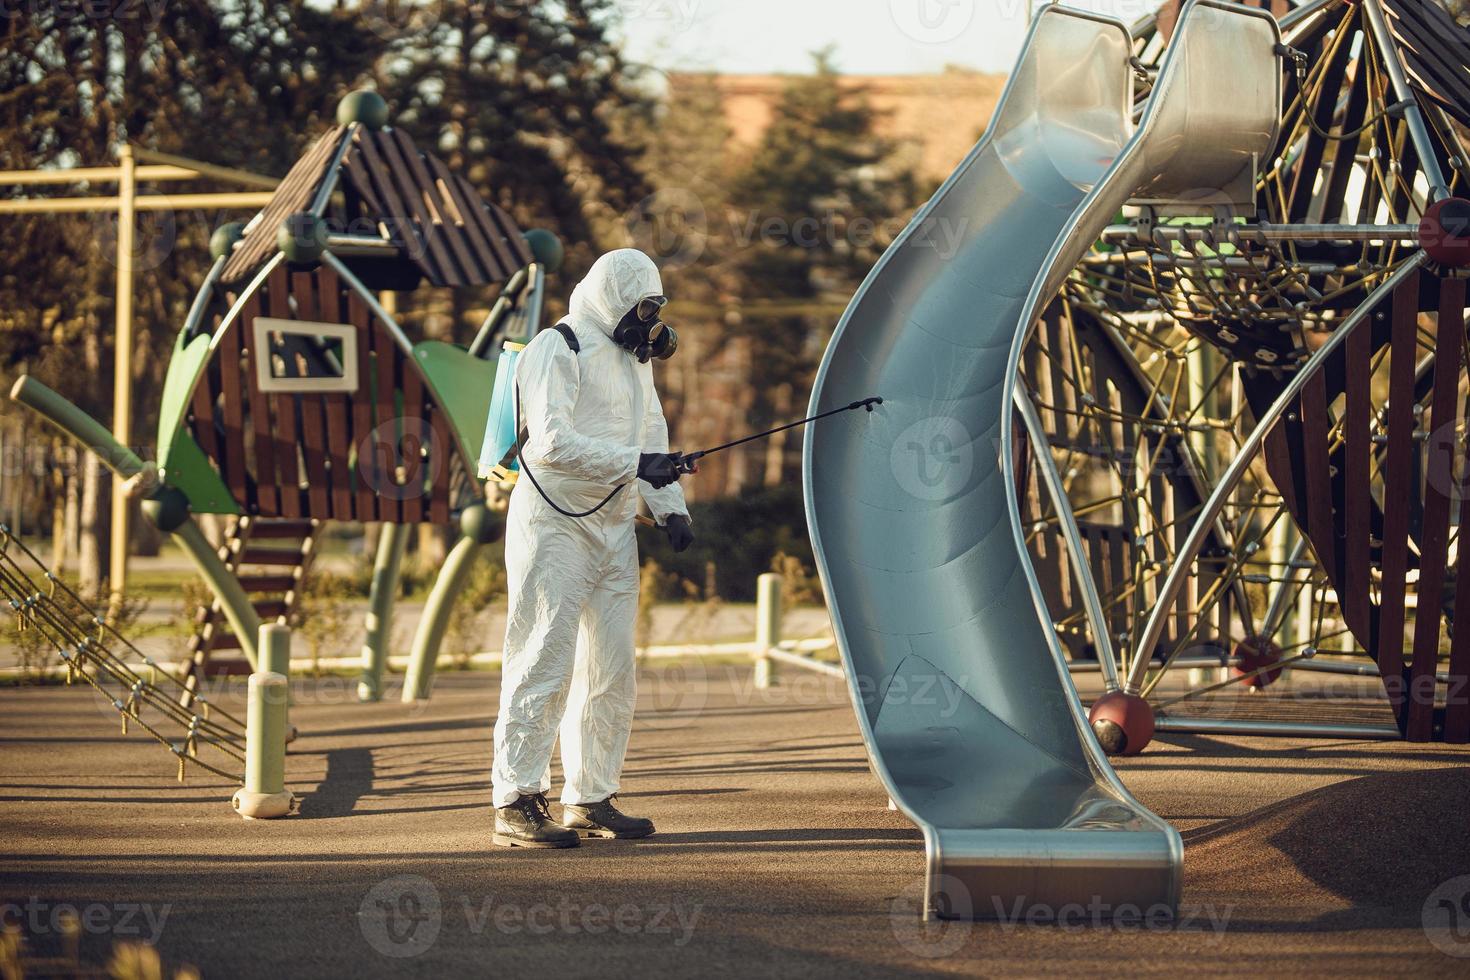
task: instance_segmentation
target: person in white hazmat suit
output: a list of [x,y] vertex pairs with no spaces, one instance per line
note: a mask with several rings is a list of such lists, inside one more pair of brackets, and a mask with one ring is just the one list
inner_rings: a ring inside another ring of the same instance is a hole
[[[568,317],[554,329],[543,330],[525,348],[516,364],[521,475],[510,497],[506,545],[509,602],[499,713],[495,727],[492,779],[495,820],[493,843],[506,846],[571,847],[583,836],[631,838],[653,833],[652,821],[622,814],[614,805],[635,709],[634,628],[640,584],[634,517],[640,495],[679,552],[694,540],[649,359],[670,356],[677,340],[658,315],[665,301],[659,272],[650,258],[633,249],[603,254],[572,293]],[[565,778],[562,821],[553,822],[545,794],[550,788],[550,758],[559,732]]]

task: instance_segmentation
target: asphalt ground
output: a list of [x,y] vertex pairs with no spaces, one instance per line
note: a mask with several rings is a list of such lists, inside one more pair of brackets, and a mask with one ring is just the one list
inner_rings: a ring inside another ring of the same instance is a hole
[[[169,968],[191,963],[206,977],[797,975],[847,977],[895,975],[1470,975],[1470,753],[1462,747],[1373,742],[1161,736],[1144,756],[1119,762],[1122,777],[1143,802],[1178,826],[1186,839],[1185,887],[1179,920],[1113,920],[1080,906],[1061,923],[919,922],[924,846],[872,777],[843,686],[793,668],[774,689],[757,691],[744,664],[658,663],[645,672],[622,798],[626,810],[653,818],[660,832],[644,841],[591,841],[566,852],[492,848],[488,772],[496,673],[443,673],[428,704],[356,704],[347,678],[296,681],[292,720],[303,730],[288,759],[289,786],[303,799],[299,815],[275,822],[244,822],[229,808],[230,782],[195,772],[180,786],[169,752],[136,733],[121,735],[115,715],[84,687],[0,688],[0,903],[35,959],[59,953],[62,912],[78,912],[82,960],[104,963],[116,942],[152,941]],[[238,681],[219,697],[240,704],[244,687]]]

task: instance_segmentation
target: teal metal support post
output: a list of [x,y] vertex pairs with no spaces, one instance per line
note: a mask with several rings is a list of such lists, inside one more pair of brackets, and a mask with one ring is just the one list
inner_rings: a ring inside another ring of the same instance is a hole
[[364,643],[362,649],[362,669],[358,686],[358,699],[362,702],[376,702],[382,698],[382,680],[386,665],[388,645],[391,641],[392,614],[399,588],[401,565],[410,531],[406,525],[385,523],[381,528],[372,576]]
[[405,703],[428,699],[439,651],[453,605],[484,546],[474,536],[466,535],[461,537],[452,549],[433,586],[414,638],[402,698]]

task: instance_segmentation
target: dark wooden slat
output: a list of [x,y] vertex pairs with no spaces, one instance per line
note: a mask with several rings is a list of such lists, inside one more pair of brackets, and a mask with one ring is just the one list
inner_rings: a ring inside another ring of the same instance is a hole
[[442,250],[450,254],[450,262],[444,269],[445,283],[453,285],[465,285],[479,280],[479,274],[461,235],[457,234],[453,225],[442,220],[443,216],[434,214],[439,192],[420,154],[405,131],[395,128],[387,137],[396,143],[405,170],[399,171],[401,184],[407,193],[412,193],[407,185],[416,183],[414,199],[419,206],[426,233],[431,242],[438,241],[448,246]]
[[264,298],[259,291],[251,298],[235,328],[241,331],[241,339],[249,351],[249,359],[243,384],[253,431],[252,453],[255,473],[254,488],[256,500],[252,513],[272,515],[279,513],[278,479],[275,460],[276,448],[270,398],[259,389],[258,374],[263,367],[269,372],[269,365],[262,362],[269,358],[269,350],[256,349],[254,345],[254,321],[265,309]]
[[476,281],[488,281],[497,278],[496,273],[505,264],[497,254],[505,249],[495,247],[500,244],[489,239],[475,218],[475,212],[483,207],[477,194],[448,170],[438,158],[428,155],[428,164],[443,203],[440,211],[446,217],[457,217],[457,221],[448,228],[448,233],[464,236],[467,250],[473,258],[472,274]]
[[491,202],[486,202],[485,208],[478,212],[494,225],[500,233],[500,237],[491,240],[503,242],[512,252],[512,260],[504,266],[502,277],[508,277],[517,269],[529,264],[534,258],[518,226],[505,210]]
[[1417,348],[1416,329],[1420,272],[1411,272],[1393,292],[1391,307],[1392,335],[1390,353],[1389,414],[1387,429],[1387,450],[1384,457],[1384,510],[1379,629],[1376,641],[1376,657],[1390,702],[1402,723],[1405,704],[1403,647],[1404,643],[1405,596],[1408,555],[1408,517],[1410,493],[1417,495],[1417,488],[1409,486],[1409,456],[1415,449],[1413,442],[1414,374]]
[[[1329,223],[1343,221],[1349,181],[1352,175],[1355,155],[1363,137],[1337,140],[1330,158],[1331,170],[1323,195],[1325,205],[1322,221]],[[1368,99],[1367,72],[1361,58],[1355,72],[1339,130],[1343,134],[1361,127],[1367,115]],[[1357,221],[1356,211],[1350,221]]]
[[[1470,544],[1470,494],[1462,485],[1456,565],[1456,578],[1453,610],[1455,627],[1451,643],[1450,660],[1447,673],[1447,703],[1444,738],[1446,742],[1462,744],[1470,740],[1470,564],[1462,561]],[[1465,334],[1466,283],[1464,279],[1445,279],[1441,285],[1439,328],[1441,335],[1448,333],[1462,339]]]
[[[1438,432],[1441,437],[1429,439],[1423,532],[1420,541],[1419,601],[1415,625],[1407,733],[1409,741],[1429,741],[1432,737],[1435,684],[1440,632],[1440,598],[1446,578],[1450,508],[1449,490],[1453,474],[1457,405],[1463,329],[1440,329],[1437,337],[1433,392],[1428,426],[1430,432]],[[1457,319],[1458,309],[1445,316],[1444,300],[1449,298],[1442,289],[1440,324]],[[1463,289],[1459,290],[1460,307],[1463,307]]]
[[1369,584],[1371,521],[1371,464],[1374,448],[1371,438],[1371,336],[1365,325],[1350,334],[1345,342],[1346,396],[1343,455],[1344,511],[1342,524],[1344,529],[1340,599],[1348,627],[1366,648],[1371,644],[1371,624]]
[[373,136],[385,164],[387,177],[395,186],[398,198],[403,204],[405,217],[411,217],[420,234],[423,244],[423,253],[418,261],[436,285],[458,285],[462,281],[459,273],[421,198],[417,192],[408,160],[404,157],[398,144],[391,136],[380,133]]
[[1456,64],[1447,59],[1454,57],[1446,46],[1433,35],[1433,30],[1412,16],[1404,16],[1400,11],[1389,8],[1390,24],[1403,57],[1405,68],[1421,77],[1414,79],[1417,87],[1449,108],[1463,114],[1470,105],[1470,71],[1463,62]]
[[[384,326],[375,322],[373,343],[377,377],[377,392],[374,400],[375,436],[370,449],[373,455],[371,467],[383,489],[389,489],[394,477],[395,428],[402,422],[398,417],[395,395],[398,387],[397,366],[401,359],[395,342]],[[379,496],[378,507],[380,519],[393,523],[404,523],[401,495],[394,488],[388,497]]]
[[[286,517],[298,517],[304,514],[300,482],[298,451],[298,413],[295,395],[279,393],[272,396],[273,412],[276,425],[276,457],[279,468],[280,502],[279,514]],[[272,273],[268,282],[271,315],[275,318],[294,319],[288,300],[290,289],[290,271],[281,265]]]
[[239,575],[239,581],[244,591],[252,593],[269,593],[293,591],[297,585],[297,579],[294,575],[282,574],[265,574],[261,575]]
[[[224,479],[232,495],[246,513],[254,513],[259,508],[249,486],[250,480],[246,471],[243,414],[241,354],[246,324],[254,319],[248,316],[236,319],[216,347],[220,371],[220,412],[223,424],[222,439],[223,455],[220,459]],[[249,301],[258,310],[258,299],[253,295]]]
[[451,433],[447,412],[441,404],[433,403],[428,406],[430,414],[432,438],[429,472],[432,483],[428,520],[438,526],[449,523],[449,491],[452,463],[457,455]]
[[289,521],[281,520],[257,520],[251,527],[251,540],[276,540],[304,538],[311,533],[313,526],[310,520]]
[[[353,520],[354,515],[350,460],[351,439],[349,395],[340,391],[323,395],[326,426],[327,454],[330,465],[332,516],[339,520]],[[319,319],[324,322],[339,323],[343,322],[341,284],[336,272],[326,265],[317,270],[318,305]]]
[[405,432],[402,449],[406,491],[403,502],[403,519],[405,523],[418,523],[424,521],[426,509],[429,469],[419,451],[429,431],[423,381],[417,365],[399,352],[399,368],[403,393],[403,415]]
[[[1288,200],[1288,219],[1294,223],[1304,220],[1310,207],[1327,142],[1314,130],[1309,130],[1305,144],[1294,173]],[[1306,107],[1322,131],[1329,131],[1335,114],[1346,70],[1351,58],[1353,46],[1349,38],[1338,44],[1335,55],[1324,71],[1317,93],[1318,101],[1315,105]]]
[[[531,261],[531,256],[519,231],[503,210],[489,202],[479,203],[483,200],[475,194],[473,198],[478,204],[467,218],[491,244],[496,269],[500,270],[500,277],[507,277]],[[463,178],[455,178],[465,193],[473,195],[473,190]]]
[[1391,207],[1391,213],[1406,221],[1416,209],[1410,193],[1420,169],[1420,160],[1416,144],[1409,136],[1407,119],[1397,124],[1397,138],[1393,145],[1401,147],[1399,155],[1400,176],[1392,182],[1393,193]]
[[240,553],[239,565],[266,565],[296,567],[304,563],[304,555],[300,549],[265,548],[252,546],[248,546]]
[[[307,492],[310,516],[320,519],[331,517],[330,476],[327,465],[327,451],[323,399],[321,395],[299,395],[297,399],[302,421],[302,455],[307,468],[308,484]],[[319,316],[315,293],[316,279],[311,273],[298,272],[291,275],[292,296],[296,300],[299,319],[307,321],[318,320]]]
[[271,622],[285,616],[289,611],[288,603],[281,599],[256,600],[253,604],[257,615],[264,622]]
[[391,238],[402,245],[414,256],[422,254],[425,249],[421,231],[414,226],[412,214],[407,205],[399,196],[390,172],[390,165],[383,157],[374,134],[360,132],[354,146],[354,176],[359,173],[358,162],[363,179],[359,184],[365,195],[370,193],[379,202],[376,209],[379,216],[386,219]]
[[1332,479],[1329,472],[1328,433],[1330,426],[1327,409],[1324,373],[1318,371],[1303,387],[1299,402],[1301,412],[1303,443],[1306,451],[1304,460],[1306,473],[1307,531],[1317,557],[1334,581],[1341,581],[1334,573],[1337,569],[1335,520],[1332,510]]
[[276,235],[281,222],[291,214],[305,209],[315,196],[332,161],[344,131],[342,127],[336,126],[323,135],[291,168],[262,212],[260,220],[236,246],[221,273],[221,282],[228,285],[239,282],[255,274],[267,258],[277,250]]
[[205,675],[209,677],[232,676],[244,676],[252,673],[253,669],[247,660],[240,658],[231,658],[229,659],[211,659],[205,669]]
[[201,373],[194,390],[192,401],[192,411],[194,419],[193,430],[195,438],[204,454],[211,460],[217,463],[220,459],[220,450],[215,421],[215,384],[212,379],[218,370],[217,362],[209,361]]
[[358,329],[358,357],[359,389],[352,399],[352,424],[351,443],[357,454],[353,483],[355,498],[354,514],[358,520],[371,521],[378,519],[378,499],[367,477],[371,466],[373,419],[373,388],[376,381],[372,342],[376,332],[373,328],[370,309],[355,289],[348,289],[348,321]]

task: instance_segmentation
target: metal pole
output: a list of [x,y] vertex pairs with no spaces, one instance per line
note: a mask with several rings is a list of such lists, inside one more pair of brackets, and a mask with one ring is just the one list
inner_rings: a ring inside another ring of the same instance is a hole
[[288,679],[279,673],[257,672],[249,677],[247,719],[245,785],[233,795],[232,805],[245,819],[266,819],[287,816],[294,807],[294,796],[284,788],[284,776],[288,694]]
[[466,534],[460,538],[448,555],[430,593],[413,640],[402,698],[404,703],[428,699],[439,651],[454,603],[484,546]]
[[1019,384],[1015,390],[1014,401],[1034,448],[1033,455],[1057,514],[1062,535],[1072,557],[1070,562],[1094,639],[1099,668],[1104,676],[1106,690],[1115,691],[1119,686],[1116,658],[1103,607],[1088,565],[1079,530],[1061,479],[1051,455],[1043,426],[1026,391]]
[[[131,392],[133,333],[132,325],[136,178],[134,157],[130,146],[124,144],[119,151],[119,201],[116,262],[113,419],[113,436],[122,446],[131,446]],[[129,533],[129,501],[121,481],[113,479],[111,502],[110,588],[114,603],[124,593],[126,586]]]
[[775,573],[763,573],[757,579],[757,615],[754,653],[755,661],[755,687],[762,689],[769,688],[775,683],[773,664],[770,652],[778,647],[781,640],[781,593],[782,577]]
[[275,673],[290,678],[291,645],[291,630],[288,626],[278,623],[267,623],[261,625],[258,632],[258,659],[260,671],[264,673]]
[[1149,653],[1159,642],[1170,609],[1176,599],[1205,540],[1229,497],[1259,451],[1266,434],[1325,361],[1342,343],[1397,286],[1401,281],[1425,262],[1426,254],[1420,251],[1409,258],[1356,308],[1301,368],[1258,420],[1256,426],[1243,442],[1231,464],[1204,504],[1188,536],[1176,554],[1176,560],[1160,590],[1146,625],[1139,637],[1124,689],[1135,695],[1141,691],[1149,665]]
[[1376,739],[1399,739],[1403,736],[1396,727],[1385,725],[1324,724],[1262,721],[1243,719],[1217,719],[1163,714],[1155,719],[1155,731],[1212,735],[1300,737],[1313,737],[1361,740]]
[[392,612],[399,586],[401,563],[409,537],[408,526],[385,522],[381,528],[372,576],[364,644],[362,648],[362,668],[357,691],[359,702],[380,701],[382,679],[387,659],[387,646],[391,639]]

